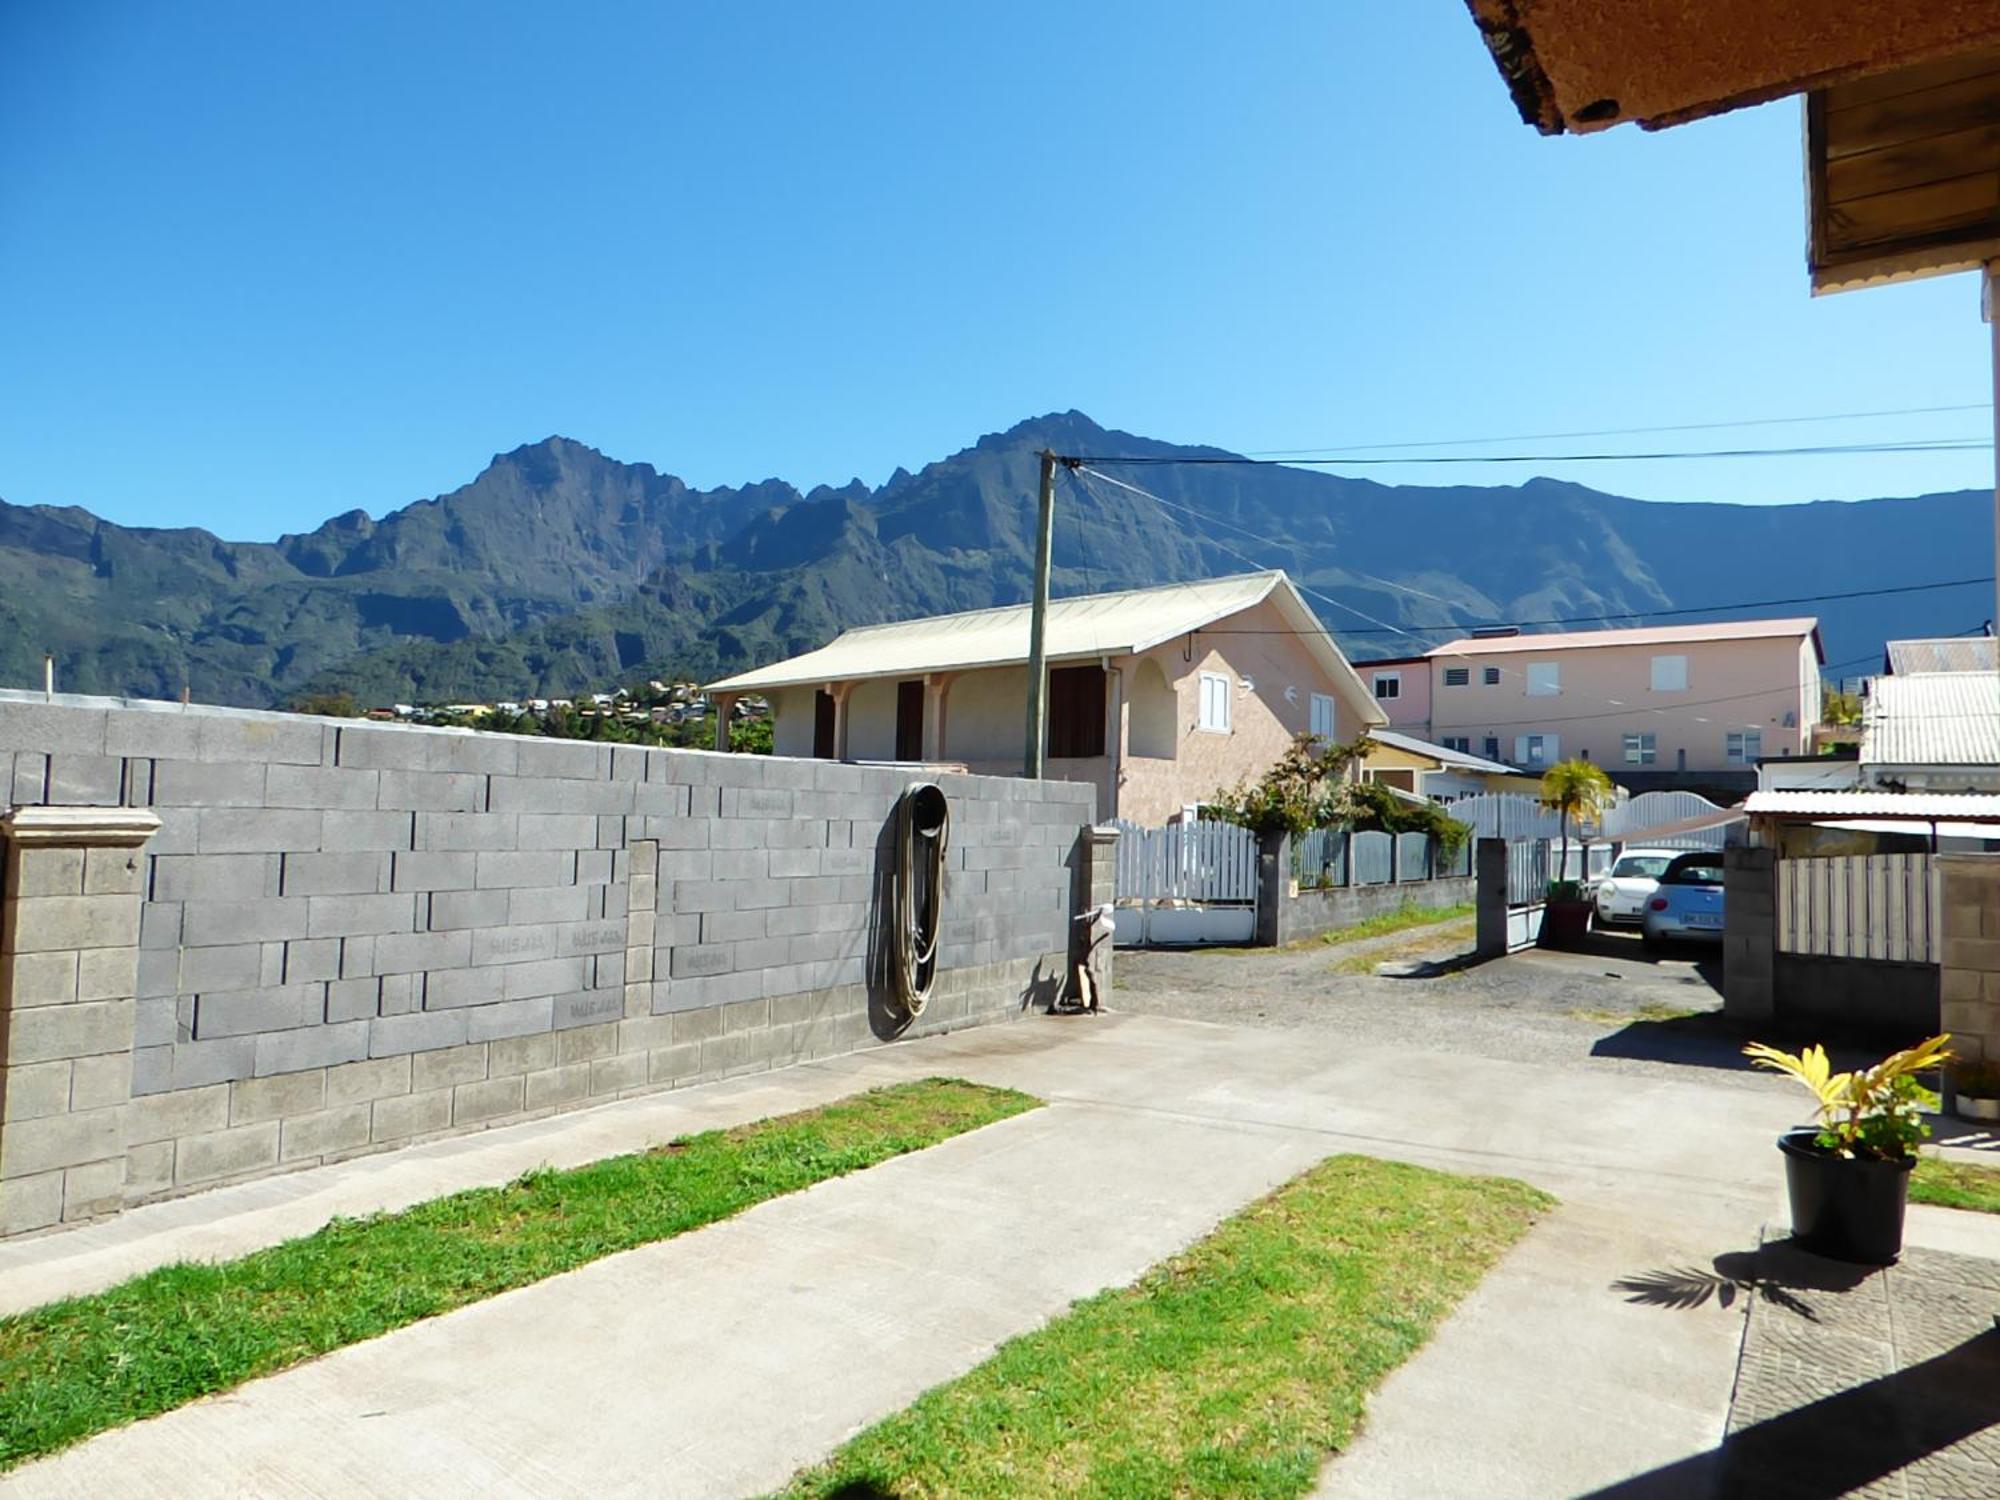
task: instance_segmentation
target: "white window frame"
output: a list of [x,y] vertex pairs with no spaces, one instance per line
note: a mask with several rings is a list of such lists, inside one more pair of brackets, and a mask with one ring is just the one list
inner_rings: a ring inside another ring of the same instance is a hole
[[1337,721],[1335,699],[1330,695],[1314,693],[1309,696],[1309,732],[1315,737],[1332,743],[1336,738]]
[[1525,672],[1526,696],[1556,696],[1561,694],[1560,662],[1555,661],[1527,662]]
[[1517,761],[1524,766],[1545,768],[1556,763],[1560,757],[1559,737],[1544,733],[1529,733],[1517,737]]
[[1725,737],[1725,757],[1730,764],[1755,765],[1762,755],[1761,729],[1727,730]]
[[1203,672],[1199,676],[1199,703],[1197,727],[1206,732],[1226,734],[1231,732],[1232,679],[1228,674]]
[[1472,754],[1470,736],[1454,736],[1446,735],[1442,741],[1444,748],[1466,754]]
[[1683,692],[1689,689],[1689,658],[1684,654],[1652,655],[1649,666],[1649,685],[1652,692]]
[[1623,734],[1623,750],[1624,762],[1629,765],[1654,765],[1657,761],[1657,736],[1655,731],[1634,731]]
[[1378,702],[1396,700],[1401,698],[1401,671],[1379,671],[1372,674],[1371,687],[1374,697]]

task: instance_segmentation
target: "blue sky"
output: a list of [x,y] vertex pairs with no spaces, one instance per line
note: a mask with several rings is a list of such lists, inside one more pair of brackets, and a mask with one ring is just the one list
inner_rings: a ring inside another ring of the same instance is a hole
[[[0,14],[0,497],[262,539],[358,506],[376,514],[467,481],[494,453],[557,431],[700,483],[880,480],[1036,412],[1073,407],[1149,436],[1267,450],[1985,403],[1991,381],[1974,277],[1811,300],[1803,271],[1798,106],[1792,101],[1671,132],[1544,140],[1520,122],[1461,4],[808,4],[168,4],[11,0]],[[1849,498],[1991,484],[1989,457],[1964,454],[1541,467],[1608,489],[1664,500]],[[1634,446],[1712,447],[1991,434],[1978,411],[1617,441]],[[1366,470],[1391,482],[1520,482],[1517,467]]]

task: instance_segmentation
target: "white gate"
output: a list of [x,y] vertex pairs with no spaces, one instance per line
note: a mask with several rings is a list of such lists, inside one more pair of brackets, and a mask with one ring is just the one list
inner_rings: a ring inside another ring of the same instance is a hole
[[1932,860],[1926,853],[1779,860],[1778,866],[1778,950],[1792,954],[1916,963],[1936,962],[1941,952]]
[[1255,938],[1258,873],[1258,839],[1249,829],[1218,822],[1179,823],[1153,830],[1120,821],[1116,861],[1117,883],[1116,944],[1248,943]]
[[1690,791],[1646,792],[1608,809],[1603,817],[1601,837],[1625,844],[1642,844],[1668,848],[1710,850],[1723,848],[1726,842],[1726,830],[1720,826],[1660,839],[1648,838],[1647,829],[1665,827],[1724,811],[1716,804]]

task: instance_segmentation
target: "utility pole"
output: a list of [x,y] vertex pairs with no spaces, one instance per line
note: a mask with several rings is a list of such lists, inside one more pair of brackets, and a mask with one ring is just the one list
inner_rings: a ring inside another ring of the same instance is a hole
[[1056,455],[1046,448],[1040,455],[1039,497],[1029,645],[1024,773],[1027,779],[1040,780],[1044,773],[1047,710],[1046,625],[1050,585]]

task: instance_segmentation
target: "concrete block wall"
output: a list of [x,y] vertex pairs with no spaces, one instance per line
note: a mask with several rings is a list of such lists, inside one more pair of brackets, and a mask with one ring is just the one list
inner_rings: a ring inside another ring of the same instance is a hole
[[[0,805],[148,808],[160,824],[132,871],[130,1102],[123,1104],[125,1203],[610,1098],[852,1049],[900,1032],[888,996],[887,898],[895,803],[911,777],[893,769],[524,738],[121,701],[0,695]],[[1089,786],[947,775],[953,822],[939,988],[919,1030],[964,1024],[1054,1002],[1068,978],[1071,916],[1092,898]]]
[[1955,1056],[1966,1062],[2000,1062],[2000,855],[1937,855],[1936,860],[1942,909],[1940,928],[1943,948],[1940,976],[1942,1029],[1952,1033]]
[[1260,835],[1258,853],[1258,904],[1256,940],[1260,946],[1285,946],[1408,907],[1432,909],[1474,903],[1478,894],[1475,876],[1450,876],[1382,884],[1293,889],[1291,835],[1281,832]]

